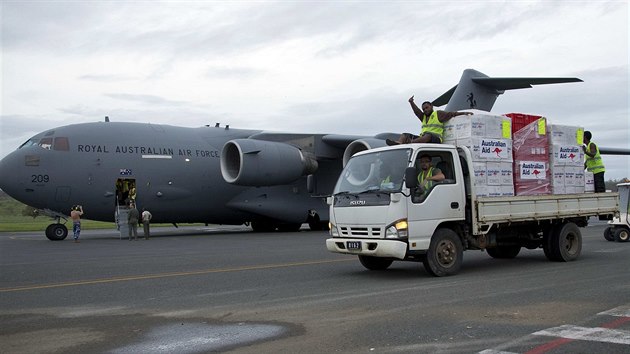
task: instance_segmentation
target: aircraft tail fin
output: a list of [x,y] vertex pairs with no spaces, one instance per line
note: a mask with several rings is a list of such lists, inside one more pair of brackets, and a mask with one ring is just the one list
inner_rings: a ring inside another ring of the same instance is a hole
[[583,82],[578,78],[519,78],[513,77],[493,78],[473,69],[465,69],[458,84],[433,101],[432,104],[436,106],[441,106],[447,104],[445,110],[450,111],[456,111],[466,109],[477,109],[485,111],[490,111],[499,95],[504,93],[507,90],[530,88],[535,85],[577,82]]

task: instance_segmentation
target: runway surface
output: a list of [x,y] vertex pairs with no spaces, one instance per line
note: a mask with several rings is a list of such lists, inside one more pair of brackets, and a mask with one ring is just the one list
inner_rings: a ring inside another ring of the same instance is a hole
[[3,353],[204,353],[208,352],[263,353],[626,353],[630,352],[630,243],[607,242],[602,236],[605,224],[598,222],[582,230],[584,243],[581,257],[574,263],[547,262],[542,250],[523,250],[515,260],[497,260],[480,251],[466,251],[461,272],[454,277],[434,278],[418,263],[395,262],[388,271],[367,271],[355,257],[329,253],[325,248],[326,232],[254,233],[243,227],[170,228],[157,230],[151,240],[122,241],[115,230],[84,231],[80,243],[48,241],[41,233],[0,233],[0,341]]

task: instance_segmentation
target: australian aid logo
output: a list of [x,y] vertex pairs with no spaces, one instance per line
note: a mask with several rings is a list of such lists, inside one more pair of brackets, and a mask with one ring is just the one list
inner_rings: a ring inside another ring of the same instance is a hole
[[479,155],[484,158],[497,159],[506,159],[509,157],[508,154],[509,153],[507,143],[500,139],[480,139],[480,146],[481,150]]
[[572,164],[576,162],[581,162],[580,155],[580,150],[578,146],[559,146],[558,159],[561,164]]
[[546,165],[542,162],[538,162],[524,161],[520,163],[520,179],[531,180],[546,179]]

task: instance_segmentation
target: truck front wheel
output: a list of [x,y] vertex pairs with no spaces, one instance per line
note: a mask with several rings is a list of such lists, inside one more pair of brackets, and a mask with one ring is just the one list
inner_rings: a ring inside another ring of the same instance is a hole
[[457,274],[462,264],[463,254],[463,247],[459,237],[452,229],[443,228],[435,231],[432,237],[430,245],[425,258],[423,260],[424,267],[430,274],[439,277]]
[[394,261],[390,259],[367,256],[363,256],[359,255],[358,257],[362,265],[366,268],[370,270],[384,270],[388,268]]

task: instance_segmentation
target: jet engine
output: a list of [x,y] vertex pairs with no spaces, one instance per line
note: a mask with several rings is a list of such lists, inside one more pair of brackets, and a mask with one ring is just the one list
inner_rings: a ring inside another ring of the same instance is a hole
[[285,143],[248,139],[236,139],[227,142],[223,148],[221,156],[221,172],[224,179],[228,183],[245,186],[270,186],[290,183],[302,176],[314,173],[318,167],[317,160],[311,155],[294,146]]
[[347,146],[344,152],[343,159],[343,166],[345,167],[349,159],[355,154],[362,151],[371,149],[385,146],[386,144],[385,140],[373,138],[366,138],[362,139],[359,139],[352,142]]

